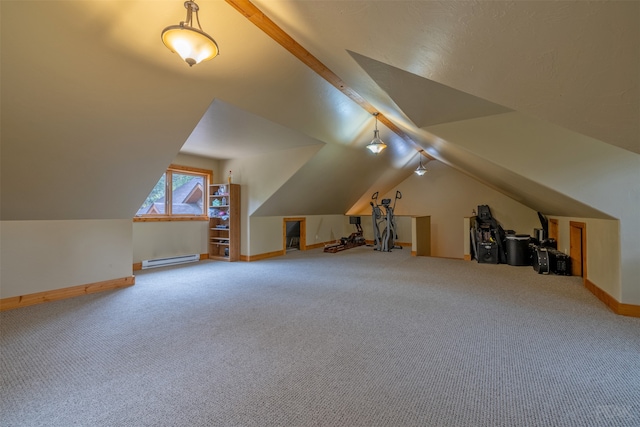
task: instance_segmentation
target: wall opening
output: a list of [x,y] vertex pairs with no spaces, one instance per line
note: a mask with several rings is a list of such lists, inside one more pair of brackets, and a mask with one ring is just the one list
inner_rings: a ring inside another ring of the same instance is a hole
[[288,252],[298,250],[306,250],[306,222],[305,218],[283,218],[283,247],[285,252]]

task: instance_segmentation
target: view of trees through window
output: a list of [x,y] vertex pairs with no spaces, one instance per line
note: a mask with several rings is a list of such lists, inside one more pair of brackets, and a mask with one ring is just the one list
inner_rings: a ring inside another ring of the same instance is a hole
[[164,205],[164,201],[166,196],[166,173],[164,173],[149,195],[141,207],[138,211],[136,215],[142,215],[147,214],[155,205],[155,208],[160,215],[165,213]]
[[[194,173],[178,171],[169,169],[162,176],[152,190],[136,214],[137,217],[146,216],[174,216],[172,215],[200,216],[205,215],[207,175],[202,173]],[[172,184],[170,186],[166,185],[168,181]]]

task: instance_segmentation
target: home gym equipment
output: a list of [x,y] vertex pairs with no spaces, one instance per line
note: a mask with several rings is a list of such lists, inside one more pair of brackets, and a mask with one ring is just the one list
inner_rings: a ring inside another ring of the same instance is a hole
[[356,232],[347,237],[342,237],[339,242],[334,243],[325,245],[323,252],[334,253],[355,247],[360,246],[365,244],[365,240],[363,236],[363,231],[361,225],[361,218],[352,216],[348,219],[350,219],[350,224],[356,225]]
[[[395,207],[397,200],[401,199],[402,195],[400,191],[396,191],[395,198],[391,207],[391,199],[383,199],[378,205],[378,191],[372,195],[372,200],[370,203],[372,207],[372,217],[374,236],[374,250],[385,252],[389,252],[393,249],[402,249],[402,247],[394,243],[397,238],[397,231],[394,213]],[[379,230],[384,227],[382,232]]]
[[382,212],[377,202],[378,192],[375,192],[372,196],[372,200],[375,200],[375,203],[370,201],[372,208],[372,220],[374,236],[374,243],[373,241],[374,250],[379,250],[381,247],[381,240],[380,231],[378,226],[378,222],[382,217]]

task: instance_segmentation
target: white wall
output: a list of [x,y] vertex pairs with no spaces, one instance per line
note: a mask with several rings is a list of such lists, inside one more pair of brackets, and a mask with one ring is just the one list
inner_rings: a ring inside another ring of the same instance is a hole
[[570,221],[583,222],[586,228],[587,242],[586,253],[587,257],[586,278],[618,301],[622,299],[621,278],[620,225],[618,220],[611,220],[549,216],[558,220],[558,250],[570,255]]
[[133,222],[133,262],[135,263],[150,259],[193,254],[203,254],[208,253],[208,221],[174,221],[166,222]]
[[0,298],[4,298],[41,292],[128,277],[132,276],[132,227],[130,219],[119,220],[76,220],[4,221],[0,222]]
[[341,215],[312,215],[306,217],[306,241],[307,245],[336,241],[343,237],[347,237],[355,230],[353,225],[350,225],[348,217]]
[[247,239],[249,243],[247,247],[241,249],[241,255],[253,256],[275,252],[284,250],[282,240],[283,230],[282,217],[251,217],[249,221],[250,223],[249,227],[251,231],[251,239]]
[[312,157],[322,148],[323,144],[312,145],[266,153],[252,157],[221,161],[221,165],[225,181],[229,170],[233,171],[233,182],[240,184],[245,188],[246,195],[242,198],[247,202],[243,204],[243,209],[249,216],[270,197]]
[[[283,243],[283,222],[284,216],[256,217],[250,217],[250,223],[251,235],[249,252],[241,254],[254,256],[284,250]],[[354,231],[353,226],[349,224],[349,218],[343,215],[327,215],[293,216],[290,217],[305,218],[306,226],[306,244],[309,246],[319,243],[323,243],[335,241],[341,237],[346,237]]]
[[171,163],[175,165],[191,167],[213,171],[213,180],[212,184],[226,182],[227,177],[224,170],[221,169],[221,164],[220,160],[185,154],[179,152],[175,159]]

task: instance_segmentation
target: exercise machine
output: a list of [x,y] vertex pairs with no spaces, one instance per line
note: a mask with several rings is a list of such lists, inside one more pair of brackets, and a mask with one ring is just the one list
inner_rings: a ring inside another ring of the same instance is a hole
[[339,242],[334,243],[325,245],[324,252],[335,253],[344,250],[363,245],[365,244],[365,240],[363,236],[363,231],[361,225],[361,221],[360,217],[353,217],[353,216],[349,218],[350,220],[350,224],[355,225],[356,229],[356,232],[347,237],[342,237]]
[[376,192],[372,195],[372,199],[376,202],[369,201],[372,207],[372,220],[374,236],[374,243],[373,241],[374,250],[379,250],[381,247],[381,239],[380,232],[378,224],[382,217],[382,211],[379,204],[377,200],[378,196],[378,192]]
[[[395,198],[391,207],[391,199],[383,199],[378,204],[378,192],[373,193],[371,202],[372,210],[372,219],[374,235],[374,250],[385,252],[389,252],[393,249],[402,249],[402,247],[395,244],[397,237],[397,231],[394,213],[395,207],[397,200],[401,199],[402,195],[400,191],[396,191]],[[381,228],[383,228],[381,233]]]

